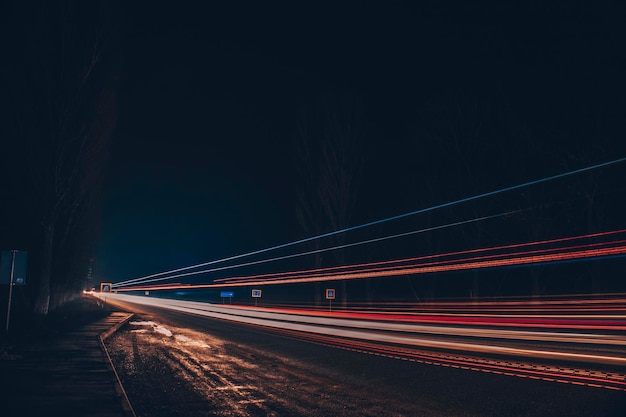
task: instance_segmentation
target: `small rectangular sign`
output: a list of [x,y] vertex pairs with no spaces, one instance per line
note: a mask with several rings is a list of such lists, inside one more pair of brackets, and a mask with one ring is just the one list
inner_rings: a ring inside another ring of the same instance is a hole
[[222,291],[220,294],[221,297],[224,298],[230,298],[234,297],[234,292]]
[[326,290],[326,299],[331,300],[336,298],[336,293],[335,289],[329,288],[327,289]]
[[252,297],[255,298],[260,298],[262,295],[262,290],[254,289],[252,291]]
[[0,255],[0,284],[9,284],[11,279],[11,271],[13,268],[13,285],[26,285],[27,255],[27,251],[21,251],[3,250]]
[[26,285],[27,257],[27,251],[16,251],[15,254],[14,264],[13,279],[13,285]]

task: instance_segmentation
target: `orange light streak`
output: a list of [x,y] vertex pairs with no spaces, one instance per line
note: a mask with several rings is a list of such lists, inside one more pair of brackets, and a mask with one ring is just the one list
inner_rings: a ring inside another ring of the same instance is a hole
[[[558,251],[562,252],[585,248],[601,247],[602,246],[626,243],[626,240],[618,240],[618,241],[594,243],[590,244],[570,246],[558,248],[552,248],[528,251],[489,255],[460,259],[455,259],[410,265],[398,266],[390,266],[386,268],[367,268],[357,269],[355,265],[340,267],[341,269],[354,268],[350,273],[360,273],[381,271],[399,269],[409,267],[419,267],[455,264],[462,260],[465,261],[494,260],[514,256],[522,256],[534,254],[547,254]],[[256,275],[245,277],[233,278],[229,278],[228,284],[245,283],[253,280],[256,285],[260,281],[254,281],[254,280],[263,279],[273,274]],[[320,274],[310,273],[317,270],[300,271],[305,273],[310,277],[319,277],[334,276],[333,273]],[[406,262],[409,260],[396,260],[395,262]],[[288,276],[297,276],[297,273],[293,273]],[[378,265],[375,263],[365,264],[366,265]],[[218,282],[218,279],[213,282]]]
[[[618,234],[626,232],[625,228],[620,230],[601,232],[591,234],[558,238],[547,240],[506,245],[484,248],[480,248],[441,254],[435,254],[397,260],[382,261],[370,263],[332,267],[321,268],[303,271],[294,271],[257,275],[253,276],[259,278],[278,277],[291,276],[306,273],[311,273],[329,271],[338,271],[353,268],[355,269],[364,267],[378,266],[401,263],[405,263],[429,259],[434,259],[444,257],[449,257],[467,254],[501,250],[531,246],[536,246],[568,241],[593,238]],[[231,277],[229,278],[222,278],[214,280],[215,283],[224,282],[230,282],[236,280],[246,279],[251,277]],[[624,240],[596,243],[596,245],[615,243],[623,243]],[[558,250],[557,247],[552,250]]]
[[[573,260],[622,255],[626,254],[626,245],[606,248],[581,250],[569,252],[515,257],[506,259],[474,260],[460,260],[455,263],[449,264],[437,263],[389,269],[378,269],[374,271],[317,275],[315,274],[265,280],[248,280],[241,282],[201,284],[178,286],[168,286],[167,289],[192,288],[197,289],[210,288],[237,287],[255,285],[269,285],[346,280],[387,277],[431,273],[500,267]],[[156,286],[128,287],[117,288],[117,291],[153,290],[164,289],[160,284]]]

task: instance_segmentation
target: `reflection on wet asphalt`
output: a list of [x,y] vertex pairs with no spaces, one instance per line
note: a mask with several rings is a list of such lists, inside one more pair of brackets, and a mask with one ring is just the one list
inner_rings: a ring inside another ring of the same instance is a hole
[[149,320],[135,320],[107,341],[107,347],[138,417],[147,416],[391,416],[406,415],[439,415],[427,412],[422,404],[419,410],[408,401],[406,405],[400,405],[384,398],[378,398],[366,389],[352,390],[330,376],[314,372],[310,365],[279,357],[271,352],[223,340],[211,335],[189,329],[160,324]]
[[305,342],[305,335],[278,333],[262,327],[249,326],[185,315],[144,312],[136,314],[134,319],[105,342],[137,417],[192,416],[310,416],[315,417],[350,416],[464,416],[586,417],[592,415],[600,417],[622,417],[626,404],[626,396],[624,392],[460,369],[402,360],[382,354],[361,353],[347,345],[331,347],[313,341]]

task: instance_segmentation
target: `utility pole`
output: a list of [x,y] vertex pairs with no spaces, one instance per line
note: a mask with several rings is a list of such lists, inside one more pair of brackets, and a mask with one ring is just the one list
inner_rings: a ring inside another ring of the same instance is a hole
[[10,317],[11,303],[12,299],[13,281],[14,272],[15,256],[16,250],[12,250],[10,277],[9,284],[9,292],[8,307],[7,312],[6,329],[7,334],[9,330]]

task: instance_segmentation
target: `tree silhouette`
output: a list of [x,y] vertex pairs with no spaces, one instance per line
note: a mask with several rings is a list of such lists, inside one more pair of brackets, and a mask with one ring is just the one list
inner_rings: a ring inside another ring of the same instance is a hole
[[69,290],[76,290],[76,273],[72,274],[72,269],[91,256],[83,250],[91,246],[98,212],[97,205],[112,132],[116,122],[115,109],[120,60],[118,37],[122,31],[118,21],[119,11],[112,3],[103,1],[93,2],[65,1],[57,2],[33,1],[16,3],[10,10],[12,19],[6,31],[10,37],[4,41],[9,51],[10,63],[6,68],[4,89],[14,104],[11,109],[13,124],[11,130],[14,140],[13,154],[21,156],[22,170],[14,173],[14,178],[28,194],[27,199],[33,220],[40,224],[39,243],[34,250],[37,258],[35,312],[42,315],[65,299]]
[[[364,161],[364,117],[362,108],[357,100],[348,96],[339,97],[327,96],[317,100],[314,105],[303,110],[298,121],[298,129],[296,137],[296,167],[299,178],[297,191],[296,218],[306,236],[312,236],[349,227],[357,200],[358,188]],[[325,260],[321,254],[315,255],[314,268],[332,264],[343,265],[347,262],[345,250],[336,250],[332,252],[332,260]],[[345,234],[337,234],[328,238],[333,246],[345,244]],[[343,305],[347,304],[347,292],[346,283],[342,282],[338,296]],[[314,251],[322,246],[320,240],[315,240],[309,244]],[[321,295],[321,289],[317,283],[315,301],[319,303]]]

